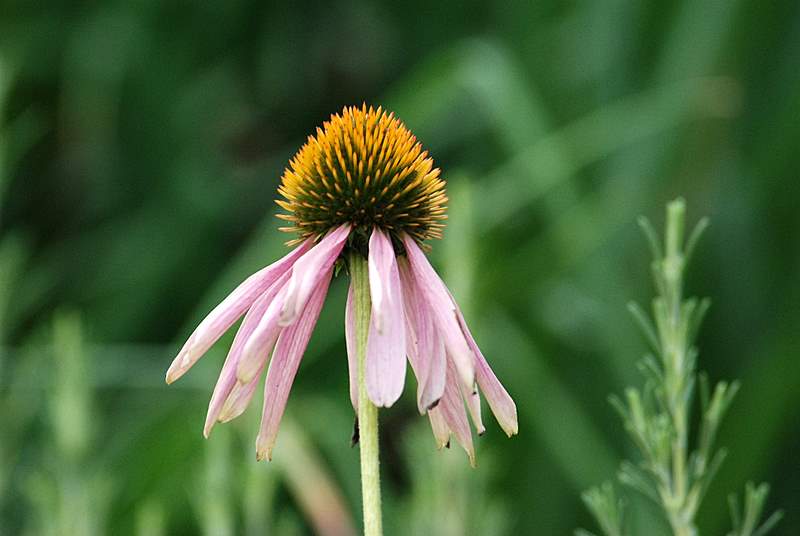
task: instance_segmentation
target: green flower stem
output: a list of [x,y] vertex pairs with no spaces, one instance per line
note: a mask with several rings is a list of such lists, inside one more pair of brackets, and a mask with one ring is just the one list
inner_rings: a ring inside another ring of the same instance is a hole
[[358,416],[359,446],[360,453],[364,531],[365,536],[382,536],[382,526],[379,465],[378,420],[378,409],[370,400],[367,393],[365,367],[367,340],[371,308],[367,260],[357,253],[353,253],[350,258],[350,271],[354,294],[353,299],[358,369],[358,395],[359,399]]

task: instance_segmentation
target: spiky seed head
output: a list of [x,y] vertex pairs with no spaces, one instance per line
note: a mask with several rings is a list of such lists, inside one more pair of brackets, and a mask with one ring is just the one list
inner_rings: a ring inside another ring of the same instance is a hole
[[350,223],[354,230],[353,236],[367,236],[376,225],[396,238],[403,231],[420,243],[429,238],[440,238],[446,216],[447,200],[444,181],[440,177],[440,170],[433,167],[433,161],[412,133],[391,113],[364,105],[360,108],[347,106],[340,114],[335,114],[316,131],[291,160],[283,175],[279,193],[284,198],[275,202],[287,212],[277,216],[292,224],[280,230],[299,234],[292,244],[313,236],[319,236],[344,223]]

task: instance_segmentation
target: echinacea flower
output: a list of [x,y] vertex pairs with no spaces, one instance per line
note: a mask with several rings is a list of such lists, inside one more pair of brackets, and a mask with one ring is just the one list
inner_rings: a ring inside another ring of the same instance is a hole
[[[483,431],[478,387],[502,428],[510,436],[518,432],[515,403],[493,373],[475,341],[456,302],[427,259],[420,245],[427,239],[440,237],[446,210],[445,185],[433,163],[411,132],[393,115],[364,106],[344,109],[310,136],[283,174],[278,205],[287,212],[277,216],[291,225],[280,230],[297,233],[294,251],[246,279],[199,324],[182,348],[166,374],[168,384],[179,379],[240,317],[244,316],[221,371],[210,402],[204,429],[206,438],[216,422],[226,422],[240,415],[251,401],[260,377],[266,369],[263,412],[256,446],[258,459],[270,458],[292,384],[323,305],[336,263],[355,254],[367,259],[371,311],[366,345],[365,376],[367,396],[376,407],[391,407],[403,393],[407,358],[417,379],[417,405],[420,413],[428,415],[439,448],[448,444],[451,434],[475,462],[470,419],[480,435]],[[357,412],[359,399],[352,283],[344,316],[352,403]]]

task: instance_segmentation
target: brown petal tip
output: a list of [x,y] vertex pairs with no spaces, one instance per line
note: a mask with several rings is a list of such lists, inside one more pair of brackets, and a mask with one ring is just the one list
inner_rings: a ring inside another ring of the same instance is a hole
[[256,461],[259,462],[264,460],[271,461],[272,459],[271,453],[271,449],[266,449],[268,450],[261,451],[257,451],[256,456]]

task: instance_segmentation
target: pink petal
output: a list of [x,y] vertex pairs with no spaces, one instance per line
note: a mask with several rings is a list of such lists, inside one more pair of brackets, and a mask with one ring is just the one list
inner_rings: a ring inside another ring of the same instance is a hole
[[417,392],[418,406],[421,414],[425,413],[426,409],[421,405],[420,401],[425,384],[427,380],[427,372],[428,365],[427,360],[421,360],[420,355],[417,323],[415,305],[411,306],[409,303],[412,298],[409,294],[414,289],[409,289],[404,282],[403,273],[403,264],[400,264],[401,282],[403,286],[403,294],[405,321],[406,339],[406,350],[408,359],[417,380],[418,388]]
[[255,301],[262,294],[282,275],[289,270],[292,266],[312,245],[312,240],[307,240],[281,259],[250,276],[242,283],[207,315],[190,336],[167,371],[166,382],[170,384],[179,378],[206,353],[209,348],[228,330]]
[[417,403],[420,414],[424,415],[427,410],[427,408],[422,401],[426,380],[427,372],[423,367],[427,367],[427,360],[421,360],[419,355],[418,344],[411,319],[406,314],[406,349],[408,360],[417,379]]
[[250,383],[258,374],[268,359],[282,329],[279,323],[280,308],[287,291],[288,282],[280,287],[277,294],[270,304],[250,336],[245,342],[236,367],[236,377],[238,382],[244,384]]
[[460,310],[456,305],[457,318],[468,344],[476,358],[476,380],[500,426],[509,437],[518,433],[518,422],[516,405],[506,390],[496,377],[476,343],[470,331]]
[[464,448],[468,455],[471,465],[475,467],[475,453],[473,444],[471,431],[461,395],[456,372],[452,363],[448,359],[447,376],[447,382],[445,387],[444,394],[439,404],[435,409],[441,411],[442,416],[459,444]]
[[369,331],[367,342],[366,367],[367,392],[371,401],[378,407],[390,407],[402,394],[406,369],[405,320],[403,310],[403,302],[398,268],[391,240],[385,233],[376,228],[370,237],[368,264],[372,306]]
[[368,271],[371,307],[371,321],[378,331],[382,331],[384,311],[390,307],[391,298],[388,286],[388,274],[394,264],[396,268],[396,260],[391,240],[379,229],[375,228],[370,236],[368,252]]
[[401,280],[407,329],[407,353],[418,382],[417,402],[419,411],[423,414],[438,402],[442,395],[444,390],[446,365],[444,344],[441,339],[436,337],[432,314],[425,301],[418,296],[418,291],[406,258],[399,258],[398,262]]
[[486,431],[482,421],[481,412],[480,397],[477,390],[477,386],[473,386],[473,389],[468,389],[460,383],[461,392],[469,414],[473,424],[478,434],[481,435]]
[[283,330],[277,343],[273,357],[268,370],[265,388],[264,404],[260,429],[256,444],[258,460],[271,459],[271,454],[278,431],[279,424],[284,412],[290,389],[325,300],[332,273],[329,269],[322,277],[296,322]]
[[430,360],[428,371],[428,380],[425,386],[425,391],[422,396],[422,402],[427,409],[438,404],[444,393],[444,388],[447,376],[447,361],[444,343],[441,338],[435,338],[432,323],[429,329],[432,339]]
[[312,292],[318,285],[324,276],[328,273],[341,252],[350,233],[350,224],[345,224],[332,231],[294,264],[286,296],[280,314],[280,326],[287,326],[293,323],[304,308]]
[[433,315],[437,330],[444,341],[447,351],[454,361],[461,382],[466,386],[473,386],[475,379],[475,358],[468,345],[457,321],[455,305],[450,298],[449,292],[428,261],[426,257],[414,240],[409,235],[404,234],[403,239],[413,276],[421,297],[426,301]]
[[442,414],[441,408],[436,407],[429,410],[428,414],[434,436],[438,450],[448,445],[450,434],[450,430]]
[[439,401],[443,395],[446,379],[446,352],[444,342],[440,339],[433,339],[432,344],[429,365],[428,377],[421,400],[423,407],[428,408],[434,407]]
[[230,421],[236,418],[242,414],[248,406],[253,396],[264,368],[266,368],[267,360],[264,360],[261,365],[255,377],[248,383],[244,384],[237,381],[231,390],[220,411],[217,418],[218,422],[225,423]]
[[236,383],[236,369],[244,346],[280,289],[288,279],[290,273],[286,272],[265,293],[260,296],[248,311],[234,339],[223,366],[210,401],[204,428],[204,436],[208,437],[212,428],[216,422],[224,405]]
[[356,414],[358,413],[358,395],[359,391],[358,384],[358,361],[355,322],[353,307],[353,287],[351,282],[348,292],[345,315],[345,327],[346,347],[348,359],[348,365],[351,403]]

